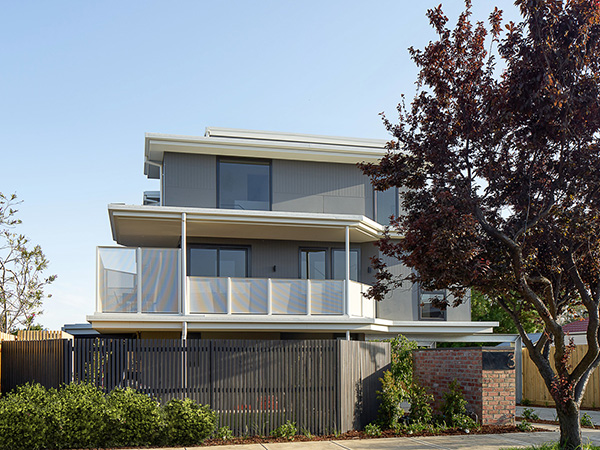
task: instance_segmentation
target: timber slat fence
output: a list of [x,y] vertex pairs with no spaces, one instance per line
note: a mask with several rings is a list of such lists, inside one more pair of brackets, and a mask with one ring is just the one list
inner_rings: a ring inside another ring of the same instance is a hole
[[[68,340],[5,343],[2,365],[2,387],[4,392],[28,381],[36,381],[55,388],[55,377],[46,378],[49,359],[56,361],[56,367],[71,367],[71,372],[59,382],[78,381],[90,382],[107,392],[117,387],[131,387],[165,402],[173,398],[189,398],[201,404],[207,404],[219,414],[221,426],[229,426],[235,434],[268,434],[288,420],[296,423],[299,430],[322,434],[362,427],[376,418],[378,406],[376,392],[380,387],[380,380],[390,361],[390,343],[325,340],[287,341],[213,340],[82,339],[76,339],[73,344]],[[39,343],[64,347],[64,353],[32,351]],[[26,369],[45,366],[41,371]]]
[[[524,348],[522,360],[523,362],[523,393],[522,398],[528,400],[532,403],[538,405],[547,405],[554,408],[554,401],[549,392],[537,368],[529,356],[528,349]],[[595,408],[600,407],[600,372],[597,368],[592,372],[581,405],[584,408]],[[577,345],[571,354],[570,359],[570,365],[574,368],[584,356],[587,351],[587,345]],[[554,361],[554,347],[550,348],[550,361],[553,368],[555,368]]]

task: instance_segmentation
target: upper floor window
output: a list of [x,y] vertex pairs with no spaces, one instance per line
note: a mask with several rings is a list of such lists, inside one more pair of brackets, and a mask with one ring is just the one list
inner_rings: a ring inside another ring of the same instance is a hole
[[398,191],[395,186],[384,191],[375,191],[375,220],[379,223],[385,225],[389,225],[391,216],[397,217],[399,208],[398,203]]
[[190,246],[188,254],[188,275],[193,276],[216,277],[236,277],[243,278],[248,276],[249,270],[249,261],[248,248],[244,247],[212,246]]
[[305,279],[314,279],[323,280],[327,278],[326,261],[327,250],[323,249],[300,249],[300,278]]
[[420,290],[419,295],[419,315],[420,319],[446,320],[446,308],[441,308],[435,305],[434,306],[435,300],[445,300],[446,294],[444,291],[424,291]]
[[256,210],[271,210],[271,194],[270,163],[261,161],[252,161],[223,159],[219,160],[218,185],[218,208],[231,209]]
[[[333,279],[341,280],[345,279],[346,261],[345,249],[333,249],[332,253]],[[350,279],[354,281],[358,281],[359,263],[359,254],[358,249],[350,249]]]

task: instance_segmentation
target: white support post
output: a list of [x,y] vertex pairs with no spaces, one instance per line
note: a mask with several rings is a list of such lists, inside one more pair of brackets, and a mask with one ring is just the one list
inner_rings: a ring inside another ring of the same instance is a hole
[[136,250],[136,261],[137,283],[137,314],[142,314],[142,248],[138,247]]
[[187,315],[189,310],[189,301],[187,293],[187,215],[183,211],[181,219],[181,275],[180,279],[181,293],[181,300],[180,311],[183,315]]
[[181,338],[182,336],[182,341],[186,341],[187,339],[188,329],[188,325],[187,321],[184,321],[182,324],[182,331]]
[[187,388],[188,379],[187,374],[188,359],[187,350],[187,342],[188,324],[185,320],[182,324],[182,331],[181,338],[183,346],[183,357],[181,361],[182,367],[182,378],[183,388]]
[[308,317],[312,314],[312,296],[310,279],[306,279],[306,302],[307,300],[306,309],[306,313]]
[[345,314],[350,315],[350,261],[350,239],[349,226],[346,226],[345,229]]
[[100,268],[100,250],[97,246],[96,251],[96,312],[98,313],[102,313],[102,303],[100,299],[101,296],[100,291],[101,288],[99,284],[100,276],[99,272]]
[[232,281],[231,277],[227,277],[227,314],[230,315],[232,314]]
[[523,384],[523,378],[522,347],[522,339],[519,334],[516,338],[514,343],[515,347],[515,398],[517,403],[520,403],[522,400]]
[[272,315],[272,279],[268,277],[267,282],[267,313],[268,315]]
[[350,332],[348,329],[346,332],[346,340],[349,341],[350,339]]

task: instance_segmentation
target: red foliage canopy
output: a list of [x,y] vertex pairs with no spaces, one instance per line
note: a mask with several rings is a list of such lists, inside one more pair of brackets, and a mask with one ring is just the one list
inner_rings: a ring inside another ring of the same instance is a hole
[[[600,6],[597,0],[517,0],[523,21],[502,26],[501,11],[493,10],[487,27],[483,22],[471,23],[470,0],[454,29],[449,29],[441,7],[428,11],[428,17],[439,38],[422,50],[408,49],[419,70],[417,94],[410,106],[398,105],[399,119],[396,124],[384,117],[384,123],[393,137],[386,156],[377,164],[361,165],[377,190],[395,186],[400,189],[402,212],[390,227],[404,238],[398,240],[387,237],[378,244],[383,254],[396,257],[415,270],[411,278],[427,289],[450,289],[458,304],[472,287],[497,300],[511,314],[547,384],[561,401],[562,411],[578,406],[591,370],[600,363],[598,342],[600,287]],[[589,315],[588,355],[571,370],[565,360],[568,351],[559,318],[576,303],[583,304]],[[535,309],[545,324],[545,336],[535,345],[529,341],[519,322],[523,311]],[[369,295],[380,299],[400,282],[388,273],[382,260],[377,260],[378,280]],[[548,347],[551,341],[556,344],[556,373],[549,363]]]

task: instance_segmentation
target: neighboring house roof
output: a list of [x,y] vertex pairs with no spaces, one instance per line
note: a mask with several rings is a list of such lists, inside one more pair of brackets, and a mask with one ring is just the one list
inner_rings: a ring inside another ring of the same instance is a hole
[[563,325],[563,332],[571,334],[574,333],[586,332],[588,327],[589,319],[587,318],[585,319],[580,319],[580,320]]

